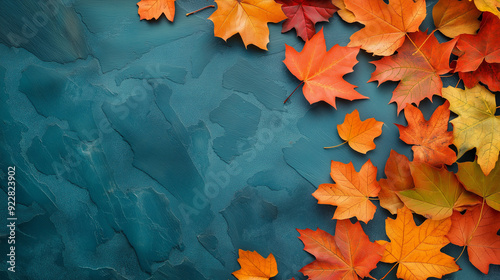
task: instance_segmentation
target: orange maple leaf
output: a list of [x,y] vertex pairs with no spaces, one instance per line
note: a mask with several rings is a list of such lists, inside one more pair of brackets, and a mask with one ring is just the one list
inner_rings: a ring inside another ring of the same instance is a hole
[[337,128],[339,135],[345,142],[339,145],[325,148],[333,148],[339,146],[343,144],[348,143],[351,148],[356,151],[365,154],[369,151],[375,149],[376,146],[374,142],[375,138],[381,135],[383,122],[377,121],[373,118],[370,118],[364,121],[360,121],[359,113],[356,108],[351,114],[346,114],[345,119],[343,123],[337,126]]
[[382,0],[344,0],[346,8],[354,14],[355,20],[366,26],[352,35],[348,46],[359,46],[363,49],[375,55],[386,56],[391,55],[403,44],[407,33],[418,31],[419,26],[425,18],[426,14],[426,6],[424,0],[390,0],[388,5]]
[[447,236],[452,243],[459,246],[467,246],[468,254],[470,262],[484,274],[488,274],[490,264],[495,264],[500,265],[500,236],[496,234],[500,228],[500,213],[485,205],[477,206],[469,210],[463,215],[456,210],[451,217],[452,224],[451,228]]
[[369,197],[376,197],[380,191],[380,187],[376,179],[377,169],[369,159],[362,167],[360,171],[356,172],[352,163],[346,164],[334,161],[331,162],[331,177],[335,182],[335,184],[321,184],[317,190],[312,195],[318,200],[318,204],[326,204],[338,206],[334,214],[333,219],[348,219],[352,217],[357,217],[357,219],[366,223],[372,219],[376,210],[376,206],[370,201]]
[[145,20],[158,19],[163,13],[169,21],[173,22],[175,14],[175,0],[142,0],[137,3],[138,7],[138,14],[140,15],[140,19],[147,19]]
[[410,103],[414,103],[419,104],[421,100],[427,98],[431,99],[433,94],[441,96],[442,83],[440,75],[450,72],[449,60],[451,53],[456,41],[456,38],[440,45],[434,34],[428,35],[423,32],[417,32],[409,35],[409,40],[406,40],[396,55],[383,58],[377,61],[372,62],[376,67],[369,81],[377,81],[381,83],[388,81],[401,81],[393,92],[393,96],[390,102],[397,102],[398,113]]
[[333,46],[327,53],[323,30],[322,28],[318,33],[313,36],[310,40],[306,42],[303,49],[300,53],[290,46],[286,45],[286,57],[284,63],[292,74],[304,83],[303,90],[304,95],[310,104],[320,101],[324,101],[336,108],[335,98],[337,97],[349,100],[364,99],[369,98],[360,94],[354,90],[355,86],[342,79],[344,75],[353,71],[353,67],[357,62],[356,57],[359,52],[359,48],[342,47],[338,45]]
[[267,45],[269,41],[269,30],[267,24],[268,22],[275,23],[279,22],[287,18],[281,9],[281,5],[274,2],[274,0],[214,0],[217,4],[217,9],[209,18],[214,24],[214,35],[225,40],[237,33],[241,35],[245,47],[252,44],[262,49],[267,50]]
[[267,258],[263,258],[260,254],[254,251],[246,251],[239,249],[239,256],[238,261],[241,267],[241,269],[232,273],[237,279],[242,280],[267,280],[272,277],[276,276],[278,272],[275,258],[271,253]]
[[437,30],[438,30],[446,36],[450,38],[454,38],[461,34],[475,34],[481,24],[478,18],[481,14],[472,1],[444,0],[439,0],[434,6],[432,10],[433,20]]
[[391,242],[381,240],[376,243],[386,246],[381,262],[390,263],[398,263],[397,277],[407,280],[424,280],[430,277],[435,277],[439,278],[443,275],[460,270],[453,258],[439,251],[450,242],[445,236],[449,231],[451,224],[450,218],[439,220],[425,220],[421,225],[416,226],[412,213],[408,208],[405,207],[398,210],[397,219],[386,218],[386,232]]
[[402,155],[391,149],[390,155],[386,163],[384,171],[387,179],[381,179],[379,182],[381,189],[378,195],[381,207],[385,208],[394,215],[397,213],[397,209],[402,208],[404,205],[396,192],[410,189],[414,187],[413,179],[412,179],[409,162],[408,158],[404,155]]
[[412,145],[412,149],[414,154],[414,161],[427,163],[436,167],[440,167],[444,164],[449,165],[453,164],[456,160],[456,153],[448,146],[453,144],[453,132],[448,130],[448,125],[450,113],[449,108],[449,103],[447,100],[443,105],[439,106],[434,112],[429,121],[425,120],[421,111],[413,105],[406,106],[404,110],[405,117],[409,126],[396,125],[399,129],[400,135],[400,139],[406,143]]
[[301,230],[297,229],[300,234],[299,238],[304,244],[304,250],[314,255],[316,260],[309,264],[303,267],[300,271],[310,279],[319,280],[339,279],[348,280],[357,280],[361,277],[370,277],[369,272],[374,269],[381,258],[385,247],[371,242],[364,232],[359,222],[353,224],[348,220],[340,220],[336,222],[336,228],[334,236],[320,229],[314,231],[310,229]]

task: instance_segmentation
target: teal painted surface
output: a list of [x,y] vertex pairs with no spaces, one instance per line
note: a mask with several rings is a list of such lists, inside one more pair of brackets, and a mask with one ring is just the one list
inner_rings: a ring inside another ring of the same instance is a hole
[[[303,43],[293,32],[281,34],[281,24],[270,24],[270,44],[267,52],[251,47],[245,49],[238,35],[226,42],[213,36],[213,25],[208,19],[210,9],[189,17],[182,16],[187,12],[206,5],[206,1],[178,1],[175,22],[170,24],[164,17],[155,22],[139,21],[135,1],[42,0],[13,5],[13,1],[0,1],[0,116],[2,123],[0,138],[1,201],[6,201],[5,184],[7,166],[16,165],[18,188],[17,273],[7,273],[5,261],[0,266],[0,279],[232,279],[231,273],[239,268],[237,261],[237,249],[256,250],[263,255],[275,254],[280,274],[274,279],[305,279],[297,270],[314,259],[303,248],[295,228],[320,228],[334,234],[333,207],[318,204],[311,194],[319,184],[329,182],[330,160],[353,162],[357,169],[370,158],[378,168],[378,178],[383,177],[383,167],[392,149],[411,157],[411,149],[400,141],[395,123],[405,124],[404,115],[396,116],[396,106],[388,103],[396,84],[367,83],[374,66],[368,62],[377,59],[363,52],[358,55],[359,62],[345,78],[371,99],[351,102],[338,100],[338,111],[323,103],[309,105],[299,90],[284,106],[282,102],[299,83],[283,65],[285,43],[301,50]],[[335,128],[353,109],[358,109],[362,119],[373,117],[384,123],[382,136],[376,139],[377,149],[361,156],[346,145],[329,151],[322,147],[341,143]],[[335,14],[330,23],[317,25],[324,28],[328,48],[336,44],[345,45],[360,25],[346,24]],[[484,276],[463,257],[458,261],[463,270],[444,279],[498,279],[500,271],[499,266],[491,266],[490,275]],[[379,207],[375,218],[363,227],[372,240],[385,239],[384,222],[389,213]],[[443,99],[435,97],[432,102],[424,101],[421,106],[427,117]],[[5,256],[7,229],[0,226],[0,255]],[[371,275],[381,278],[392,265],[381,264]],[[460,248],[450,245],[444,250],[453,256],[458,256]],[[448,78],[444,85],[455,85],[457,78]],[[0,220],[5,221],[7,213],[2,205]],[[35,23],[36,16],[43,20],[44,13],[48,21]],[[386,279],[395,279],[394,272]]]

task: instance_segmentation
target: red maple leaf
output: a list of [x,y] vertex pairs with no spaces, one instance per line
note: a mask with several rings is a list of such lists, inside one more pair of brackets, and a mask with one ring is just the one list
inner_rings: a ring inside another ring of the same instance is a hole
[[282,10],[288,18],[283,22],[282,29],[282,33],[289,31],[293,28],[295,28],[298,37],[302,38],[305,41],[309,40],[316,32],[315,27],[315,23],[328,20],[339,9],[333,5],[331,1],[319,0],[276,0],[276,3],[282,4]]
[[381,83],[388,81],[401,81],[393,92],[393,96],[390,102],[397,102],[398,113],[410,103],[415,103],[418,105],[423,99],[427,98],[431,99],[433,95],[441,95],[442,83],[440,75],[447,73],[451,70],[449,63],[449,58],[456,41],[456,38],[440,45],[434,34],[429,36],[424,32],[417,32],[409,35],[410,40],[407,39],[402,46],[398,50],[396,55],[385,57],[377,61],[371,62],[376,66],[376,70],[372,74],[370,81],[377,81]]
[[456,210],[451,217],[452,225],[447,236],[451,243],[460,246],[467,246],[468,254],[470,262],[484,274],[488,274],[490,264],[500,264],[500,236],[496,234],[500,227],[500,213],[485,205],[479,205],[468,211],[463,215]]
[[478,34],[474,35],[464,34],[460,35],[456,47],[461,53],[458,59],[455,71],[458,72],[469,72],[477,70],[483,61],[490,63],[500,63],[500,18],[493,14],[485,11],[482,16],[482,20]]
[[483,61],[477,70],[470,72],[459,72],[459,77],[463,80],[465,87],[469,88],[473,88],[480,82],[488,86],[490,91],[500,91],[500,63],[488,63]]
[[381,258],[386,246],[379,245],[370,241],[368,237],[364,232],[359,222],[353,224],[348,220],[338,220],[336,223],[336,230],[334,236],[320,229],[314,231],[310,229],[301,230],[297,229],[300,234],[299,238],[304,244],[304,250],[314,255],[316,260],[303,267],[300,271],[310,279],[319,280],[335,279],[352,280],[357,280],[361,277],[370,277],[369,272],[374,269]]

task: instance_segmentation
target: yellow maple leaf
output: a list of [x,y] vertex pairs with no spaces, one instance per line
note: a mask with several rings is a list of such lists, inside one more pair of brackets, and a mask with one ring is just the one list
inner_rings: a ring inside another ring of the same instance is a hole
[[464,90],[450,86],[442,90],[442,94],[450,103],[450,110],[459,116],[451,121],[453,125],[454,140],[453,144],[458,148],[458,159],[467,151],[476,147],[477,161],[485,175],[488,175],[495,166],[499,156],[500,150],[500,116],[495,116],[496,106],[495,95],[482,86],[478,85],[473,88]]
[[137,3],[138,7],[138,14],[140,15],[140,19],[147,19],[145,20],[158,19],[164,13],[169,21],[173,22],[175,14],[175,0],[142,0]]
[[398,263],[397,277],[407,280],[424,280],[430,277],[435,277],[439,278],[443,275],[460,270],[453,258],[441,252],[441,248],[450,243],[446,235],[450,229],[451,225],[450,218],[439,220],[426,220],[420,226],[416,226],[412,213],[407,207],[398,209],[397,219],[386,218],[386,232],[391,242],[385,241],[375,241],[381,245],[386,245],[385,250],[381,261],[388,263]]
[[500,17],[500,10],[499,12],[500,4],[500,0],[474,0],[474,2],[478,10],[485,12],[490,12]]
[[263,258],[260,254],[254,251],[246,251],[239,249],[239,256],[238,261],[241,267],[241,269],[237,271],[233,272],[233,274],[237,279],[242,280],[267,280],[272,277],[276,276],[278,272],[275,258],[271,253],[267,258]]
[[281,5],[274,2],[274,0],[215,0],[218,8],[209,18],[214,24],[214,35],[225,40],[237,33],[240,34],[245,46],[252,44],[262,49],[267,50],[267,44],[269,41],[269,30],[267,26],[267,22],[277,23],[287,18],[281,9]]

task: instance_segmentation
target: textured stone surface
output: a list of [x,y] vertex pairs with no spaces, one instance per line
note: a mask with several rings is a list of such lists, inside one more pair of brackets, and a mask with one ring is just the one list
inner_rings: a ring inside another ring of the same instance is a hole
[[[330,160],[353,162],[358,169],[369,157],[378,168],[378,177],[383,177],[383,166],[392,148],[411,157],[411,150],[400,141],[395,123],[404,123],[404,116],[397,117],[395,104],[387,105],[396,84],[380,85],[366,83],[374,67],[369,62],[374,58],[362,52],[358,57],[360,62],[346,78],[371,99],[352,102],[338,101],[338,111],[323,103],[310,106],[298,90],[286,105],[281,102],[300,83],[284,67],[285,43],[301,50],[303,43],[294,33],[281,34],[281,24],[271,24],[269,52],[251,46],[246,50],[237,35],[226,42],[213,36],[213,25],[208,19],[210,9],[185,18],[185,12],[207,5],[207,1],[178,1],[175,22],[170,24],[164,17],[154,22],[140,21],[135,0],[33,0],[19,2],[1,1],[0,18],[0,139],[1,221],[6,221],[6,166],[16,165],[17,171],[17,273],[7,273],[5,261],[0,267],[0,279],[233,279],[230,273],[240,268],[236,261],[238,249],[255,250],[266,256],[272,252],[277,258],[279,273],[275,279],[305,278],[297,271],[313,258],[302,249],[296,228],[321,228],[332,233],[336,223],[330,219],[335,208],[318,204],[311,194],[320,183],[332,182],[329,176]],[[376,139],[377,149],[364,156],[353,151],[346,145],[329,151],[322,147],[341,143],[335,126],[357,107],[363,118],[373,117],[385,123],[381,137]],[[330,24],[324,24],[327,46],[347,45],[349,36],[360,26],[345,24],[335,15]],[[385,238],[383,223],[389,212],[379,208],[373,221],[363,226],[372,240]],[[480,275],[463,257],[459,263],[463,269],[452,279],[477,279]],[[0,255],[5,257],[7,229],[0,228]],[[422,108],[429,114],[442,100],[435,97],[435,103],[423,102]],[[391,267],[382,263],[372,274],[379,279]],[[500,270],[492,266],[488,279],[495,279]],[[457,256],[460,250],[451,247],[451,256]]]

